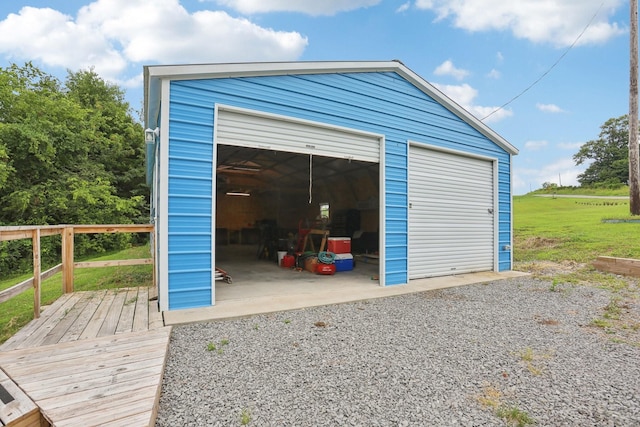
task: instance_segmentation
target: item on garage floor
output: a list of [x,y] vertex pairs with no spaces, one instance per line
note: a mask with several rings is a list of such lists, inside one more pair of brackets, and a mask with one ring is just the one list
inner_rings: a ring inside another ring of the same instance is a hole
[[332,252],[324,252],[324,251],[318,253],[318,261],[321,263],[327,264],[331,264],[335,261],[336,254]]
[[285,255],[282,259],[281,266],[284,268],[291,268],[295,266],[295,257],[292,255]]
[[328,237],[327,251],[339,254],[351,253],[351,239],[348,237]]
[[318,264],[317,257],[313,256],[309,256],[307,257],[306,257],[304,262],[305,268],[308,271],[314,273],[316,272],[316,265]]
[[221,269],[216,267],[215,270],[215,281],[222,280],[223,280],[227,283],[231,284],[232,283],[232,279],[230,275],[225,271]]
[[335,254],[335,260],[336,272],[349,271],[353,270],[354,264],[354,259],[352,254]]
[[320,263],[316,264],[316,273],[322,275],[331,275],[335,274],[336,270],[336,268],[335,264],[327,264]]
[[284,257],[287,253],[286,249],[285,251],[278,251],[277,254],[277,262],[279,266],[282,266],[282,261]]

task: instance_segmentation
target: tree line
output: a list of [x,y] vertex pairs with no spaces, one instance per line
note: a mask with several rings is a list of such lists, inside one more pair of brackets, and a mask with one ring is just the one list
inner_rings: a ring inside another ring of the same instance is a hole
[[[28,63],[22,66],[13,65],[0,69],[0,225],[147,223],[149,219],[148,196],[149,191],[145,183],[145,149],[142,127],[120,88],[103,80],[92,70],[68,71],[66,79],[62,81]],[[0,242],[0,277],[30,266],[30,241]],[[122,248],[138,237],[125,234],[91,236],[77,235],[76,256]],[[43,262],[59,259],[60,242],[54,238],[45,238],[43,242]]]

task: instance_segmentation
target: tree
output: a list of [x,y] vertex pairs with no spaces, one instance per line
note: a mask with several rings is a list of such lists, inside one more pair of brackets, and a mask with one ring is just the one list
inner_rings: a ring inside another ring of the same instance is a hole
[[[147,191],[144,179],[144,146],[142,126],[134,120],[121,90],[104,82],[92,71],[70,72],[65,84],[28,63],[22,67],[14,65],[0,70],[0,225],[53,224],[86,224],[146,222],[148,218]],[[77,236],[76,254],[122,247],[132,236],[123,234],[98,237]],[[19,253],[6,245],[16,243],[10,242],[0,246],[0,269],[12,268],[11,263],[19,256],[5,257],[6,253]]]
[[104,81],[92,70],[87,71],[69,72],[65,85],[68,96],[84,108],[90,110],[89,123],[91,130],[91,138],[88,142],[90,147],[89,158],[94,163],[102,165],[110,180],[115,186],[118,196],[127,197],[142,195],[148,200],[148,189],[145,183],[145,176],[146,170],[144,161],[139,161],[145,157],[145,147],[141,140],[143,133],[143,127],[133,119],[130,106],[125,100],[123,91],[118,87]]
[[592,161],[584,172],[578,175],[578,180],[582,186],[586,186],[600,183],[615,184],[626,184],[629,178],[628,137],[629,130],[628,115],[608,119],[601,127],[601,131],[598,139],[589,141],[582,145],[573,158],[577,166],[589,161]]

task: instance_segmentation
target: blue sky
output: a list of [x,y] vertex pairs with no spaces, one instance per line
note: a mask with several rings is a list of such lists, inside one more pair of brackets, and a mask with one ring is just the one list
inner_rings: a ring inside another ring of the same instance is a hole
[[142,65],[255,61],[372,60],[399,60],[481,119],[513,98],[547,73],[540,81],[507,106],[483,121],[521,151],[514,159],[514,194],[523,194],[548,182],[577,185],[576,177],[586,166],[576,167],[571,158],[582,143],[597,138],[602,124],[608,119],[628,113],[629,28],[629,3],[621,0],[173,0],[16,0],[0,2],[0,66],[29,61],[64,80],[67,70],[94,68],[103,78],[122,86],[133,109],[142,106]]

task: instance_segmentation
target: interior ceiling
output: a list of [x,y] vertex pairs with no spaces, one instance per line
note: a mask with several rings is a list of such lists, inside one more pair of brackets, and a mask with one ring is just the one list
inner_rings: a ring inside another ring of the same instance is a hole
[[[218,145],[217,160],[218,191],[263,192],[272,191],[276,189],[288,191],[308,191],[308,185],[310,174],[310,155],[302,154],[224,145]],[[378,183],[378,164],[358,161],[314,155],[312,159],[312,167],[313,179],[328,185],[334,185],[337,180],[343,181],[352,177],[365,175]]]

